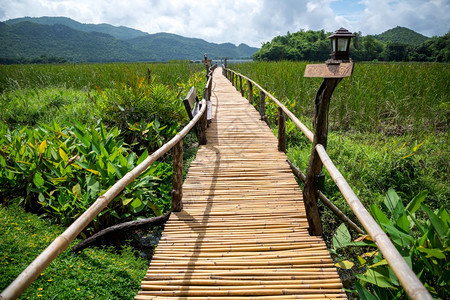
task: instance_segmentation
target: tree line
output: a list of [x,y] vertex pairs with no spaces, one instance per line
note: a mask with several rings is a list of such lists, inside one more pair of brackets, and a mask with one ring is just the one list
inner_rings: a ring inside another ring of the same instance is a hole
[[[359,32],[352,38],[350,50],[350,57],[355,61],[409,61],[432,62],[450,62],[450,32],[443,36],[429,39],[419,44],[410,44],[402,42],[392,41],[383,42],[371,35],[364,36]],[[253,55],[254,60],[261,61],[277,61],[282,60],[305,61],[324,61],[329,58],[330,50],[330,41],[326,38],[332,33],[326,33],[324,30],[316,31],[309,30],[307,31],[302,30],[295,33],[288,32],[287,35],[274,37],[271,42],[264,43],[259,51]]]

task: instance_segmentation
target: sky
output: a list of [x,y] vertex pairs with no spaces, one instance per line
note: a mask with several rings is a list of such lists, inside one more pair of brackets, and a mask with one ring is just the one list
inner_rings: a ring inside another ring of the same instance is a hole
[[21,17],[60,16],[71,18],[79,22],[95,24],[106,23],[117,26],[126,26],[150,33],[167,32],[189,37],[201,38],[209,42],[220,43],[230,42],[237,45],[244,43],[259,48],[263,43],[271,41],[273,37],[302,30],[323,30],[330,33],[342,27],[352,32],[360,32],[364,35],[381,33],[397,26],[404,26],[429,37],[445,35],[450,29],[450,0],[207,0],[91,0],[0,0],[0,21]]

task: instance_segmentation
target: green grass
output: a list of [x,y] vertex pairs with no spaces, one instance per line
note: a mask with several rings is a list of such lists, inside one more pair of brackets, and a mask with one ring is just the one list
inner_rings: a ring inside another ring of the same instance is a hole
[[137,75],[142,78],[147,78],[147,70],[151,70],[151,78],[158,83],[176,87],[177,83],[187,81],[192,74],[204,70],[204,66],[200,64],[191,64],[186,61],[177,61],[169,63],[128,63],[86,64],[39,65],[2,65],[0,68],[0,94],[6,90],[31,89],[53,87],[61,87],[87,91],[94,90],[98,85],[101,89],[114,87],[116,82],[126,82]]
[[[343,79],[335,91],[330,106],[330,129],[342,131],[380,133],[391,135],[400,135],[406,133],[411,133],[418,137],[428,133],[448,132],[448,115],[450,111],[450,86],[448,82],[450,75],[450,69],[449,64],[432,63],[390,63],[386,64],[364,63],[356,63],[352,77]],[[315,94],[321,82],[321,78],[304,78],[303,75],[307,62],[254,62],[250,63],[231,65],[231,69],[239,72],[259,83],[268,91],[282,101],[291,101],[295,103],[294,113],[301,118],[308,120],[313,116]]]
[[[147,269],[147,261],[134,255],[133,250],[125,246],[122,251],[118,252],[111,248],[94,248],[85,250],[80,253],[72,253],[69,249],[62,252],[32,284],[24,293],[20,299],[132,299],[140,288],[140,283],[144,276]],[[36,257],[40,253],[50,244],[53,239],[63,232],[64,228],[41,219],[36,215],[24,212],[21,208],[13,206],[6,207],[0,206],[0,223],[2,224],[0,234],[0,290],[4,290]],[[81,240],[76,239],[68,249]]]

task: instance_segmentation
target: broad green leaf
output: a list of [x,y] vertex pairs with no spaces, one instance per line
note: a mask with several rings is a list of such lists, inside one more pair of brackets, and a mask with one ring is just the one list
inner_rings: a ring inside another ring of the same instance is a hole
[[74,130],[74,133],[77,138],[88,148],[92,145],[91,144],[87,135],[82,132],[78,131],[79,130]]
[[382,274],[377,270],[373,269],[369,269],[363,274],[357,274],[356,277],[361,280],[364,281],[368,282],[380,287],[385,288],[389,288],[393,287],[392,283],[388,277]]
[[424,201],[429,191],[425,190],[423,191],[422,191],[413,198],[406,208],[407,211],[412,214],[416,212],[419,207],[420,209],[420,204]]
[[138,165],[144,161],[148,156],[148,152],[147,148],[144,152],[139,158],[136,165]]
[[35,185],[39,188],[43,186],[45,183],[45,182],[41,174],[42,173],[36,172],[34,175],[33,181]]
[[405,232],[409,232],[410,227],[410,223],[406,215],[404,214],[403,214],[397,219],[396,224],[397,226]]
[[427,255],[426,258],[434,257],[440,259],[445,259],[445,254],[439,249],[429,249],[422,246],[420,246],[417,248],[420,252],[428,254]]
[[343,269],[351,269],[354,265],[354,263],[350,261],[346,260],[344,261],[342,261],[335,264],[336,267]]
[[355,283],[355,284],[359,297],[363,300],[379,300],[374,296],[358,282]]
[[141,206],[142,205],[142,201],[141,200],[137,198],[138,199],[134,199],[131,203],[131,206],[136,209],[137,208]]
[[414,238],[408,234],[402,232],[396,228],[392,226],[388,225],[384,225],[386,230],[386,233],[388,233],[392,241],[398,245],[404,247],[413,243],[414,243]]
[[433,212],[426,206],[422,204],[421,203],[421,207],[423,211],[427,214],[432,224],[432,225],[438,234],[441,238],[445,238],[447,235],[448,229],[448,225],[444,222]]
[[448,224],[450,224],[450,217],[444,206],[439,209],[438,214],[439,218],[444,222]]
[[128,165],[130,167],[132,167],[133,166],[136,159],[136,155],[133,151],[132,153],[128,155],[126,159],[127,159]]
[[373,204],[371,204],[370,207],[372,214],[375,219],[379,224],[383,224],[390,225],[391,223],[390,221],[384,213],[378,207]]
[[339,248],[344,247],[344,245],[350,242],[351,242],[351,236],[349,232],[344,223],[343,222],[337,229],[332,239],[333,245],[335,248]]
[[4,157],[0,155],[0,166],[2,167],[6,167],[6,161]]
[[387,207],[392,214],[394,210],[395,209],[400,198],[399,197],[393,188],[390,188],[387,193],[384,199],[384,203],[386,207],[386,209]]
[[119,179],[123,177],[123,175],[119,168],[114,164],[113,164],[110,162],[108,162],[108,172],[110,172],[110,165],[114,171],[114,172],[118,177]]
[[122,167],[126,167],[127,168],[129,167],[127,159],[121,154],[119,154],[119,161]]

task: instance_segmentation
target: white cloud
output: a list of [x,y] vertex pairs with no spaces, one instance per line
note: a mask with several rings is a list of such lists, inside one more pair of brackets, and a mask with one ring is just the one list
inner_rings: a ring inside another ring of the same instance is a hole
[[0,21],[25,16],[65,16],[84,23],[106,23],[131,27],[151,33],[168,32],[190,37],[195,37],[218,43],[231,42],[236,44],[245,43],[254,46],[260,46],[262,42],[270,41],[273,37],[302,29],[333,31],[343,26],[351,31],[360,31],[364,34],[377,34],[398,25],[407,27],[429,36],[445,34],[450,28],[448,14],[450,10],[450,1],[446,0],[353,0],[211,0],[207,2],[200,0],[133,0],[132,2],[120,0],[0,0]]
[[441,35],[446,34],[450,29],[450,20],[449,16],[450,6],[450,1],[446,0],[430,0],[426,1],[420,0],[398,1],[386,0],[379,0],[375,1],[367,0],[361,0],[367,6],[361,19],[358,23],[361,28],[361,31],[367,34],[378,34],[396,26],[401,26],[409,28],[428,36]]

